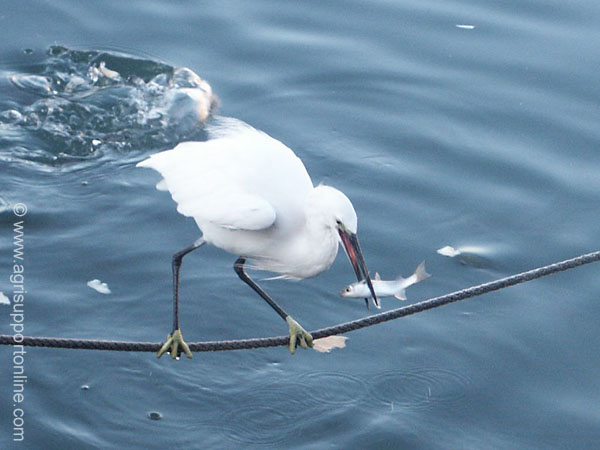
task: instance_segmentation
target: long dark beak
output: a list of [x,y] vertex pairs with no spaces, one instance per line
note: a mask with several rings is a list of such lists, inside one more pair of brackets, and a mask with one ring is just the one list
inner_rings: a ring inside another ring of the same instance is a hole
[[[347,255],[351,263],[358,280],[359,281],[366,280],[367,285],[371,293],[374,305],[379,309],[380,305],[379,301],[375,293],[372,283],[361,249],[357,235],[339,227],[338,231]],[[365,298],[367,308],[369,308],[369,302],[368,298]]]

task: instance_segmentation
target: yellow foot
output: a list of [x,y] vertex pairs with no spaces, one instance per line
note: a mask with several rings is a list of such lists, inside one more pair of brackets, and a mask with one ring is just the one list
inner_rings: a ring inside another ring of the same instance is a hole
[[183,339],[180,329],[176,329],[173,333],[168,335],[166,343],[163,345],[157,354],[158,359],[170,348],[170,353],[173,359],[178,359],[182,349],[188,358],[192,358],[193,356],[188,346]]
[[297,345],[299,343],[302,348],[306,349],[309,347],[313,348],[313,339],[311,335],[290,316],[287,316],[286,321],[289,326],[289,334],[290,336],[289,341],[288,348],[291,354],[295,354]]

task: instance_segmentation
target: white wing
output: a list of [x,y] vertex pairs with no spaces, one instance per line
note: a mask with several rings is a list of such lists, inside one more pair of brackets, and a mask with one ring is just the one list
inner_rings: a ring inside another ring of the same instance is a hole
[[[205,142],[189,142],[181,143],[173,149],[156,154],[138,164],[138,166],[152,168],[164,177],[157,187],[168,190],[176,203],[181,214],[194,218],[199,225],[208,222],[230,229],[259,230],[270,227],[275,221],[286,200],[286,186],[288,182],[301,191],[313,187],[301,161],[282,143],[257,130],[235,119],[228,119],[223,126],[223,120],[212,135],[217,137]],[[298,194],[289,192],[292,202]]]

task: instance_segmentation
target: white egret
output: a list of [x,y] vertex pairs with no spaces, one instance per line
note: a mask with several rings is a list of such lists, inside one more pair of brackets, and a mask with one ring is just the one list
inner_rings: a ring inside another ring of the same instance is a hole
[[331,266],[337,254],[339,243],[343,245],[358,280],[366,280],[375,304],[379,306],[357,237],[357,216],[349,199],[339,190],[324,185],[314,186],[301,160],[286,146],[279,141],[236,119],[220,118],[216,124],[208,127],[210,139],[203,142],[183,142],[173,149],[154,154],[137,165],[157,170],[163,178],[156,188],[169,191],[177,206],[178,212],[195,220],[203,235],[194,244],[173,255],[173,329],[157,356],[169,350],[173,358],[178,357],[182,349],[190,359],[192,355],[183,339],[179,325],[179,272],[183,257],[207,242],[239,257],[234,264],[236,274],[267,302],[289,325],[289,351],[294,354],[297,342],[304,348],[312,347],[312,336],[276,303],[245,271],[246,259],[252,259],[252,268],[274,272],[287,279],[302,279],[318,275]]

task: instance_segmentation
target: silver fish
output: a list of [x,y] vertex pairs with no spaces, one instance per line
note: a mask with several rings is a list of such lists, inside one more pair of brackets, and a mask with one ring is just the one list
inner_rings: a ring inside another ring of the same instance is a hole
[[[406,279],[400,276],[394,280],[386,281],[382,280],[377,272],[372,280],[372,282],[375,293],[378,297],[393,296],[400,300],[406,300],[405,289],[412,285],[430,277],[430,274],[425,271],[425,262],[423,261],[416,269],[414,273]],[[338,293],[343,297],[350,298],[365,298],[371,296],[369,289],[365,281],[352,283]],[[375,304],[376,308],[380,308],[379,304]]]

